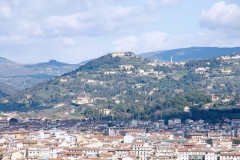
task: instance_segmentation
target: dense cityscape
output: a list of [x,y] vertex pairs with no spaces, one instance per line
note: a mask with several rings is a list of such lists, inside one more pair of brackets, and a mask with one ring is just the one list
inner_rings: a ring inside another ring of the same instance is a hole
[[220,123],[212,124],[207,123],[202,120],[194,121],[190,119],[182,122],[181,119],[174,118],[167,121],[161,120],[153,121],[141,120],[121,121],[79,120],[61,120],[39,119],[32,119],[19,117],[15,111],[10,113],[2,113],[0,124],[1,129],[0,136],[0,141],[1,159],[8,160],[19,160],[23,159],[34,160],[40,159],[57,160],[63,159],[70,160],[98,159],[111,160],[132,160],[137,159],[168,160],[213,160],[240,159],[240,126],[240,119],[223,119]]

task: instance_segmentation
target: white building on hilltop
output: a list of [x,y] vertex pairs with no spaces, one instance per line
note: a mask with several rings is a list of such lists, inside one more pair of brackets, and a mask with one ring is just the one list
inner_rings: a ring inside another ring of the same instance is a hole
[[124,57],[125,55],[125,53],[123,52],[112,52],[111,55],[112,53],[112,57],[118,57],[116,56],[120,57]]

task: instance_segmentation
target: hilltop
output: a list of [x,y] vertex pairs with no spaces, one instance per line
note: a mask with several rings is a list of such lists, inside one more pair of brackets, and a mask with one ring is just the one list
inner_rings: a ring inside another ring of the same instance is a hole
[[[47,112],[41,111],[37,115],[44,114],[46,116],[65,117],[82,117],[102,119],[103,118],[132,119],[158,119],[162,117],[168,118],[172,117],[189,118],[209,118],[213,120],[218,118],[222,118],[222,116],[239,118],[238,111],[240,89],[238,81],[240,77],[240,54],[234,54],[206,59],[183,62],[167,62],[151,61],[138,56],[131,52],[120,53],[110,53],[95,60],[91,61],[71,72],[62,75],[47,81],[42,82],[8,97],[8,103],[2,104],[1,110],[13,110],[26,111],[35,110],[35,111],[47,109]],[[225,115],[224,113],[231,113],[233,109],[235,114],[229,114]],[[9,106],[15,106],[10,108]]]
[[0,83],[4,84],[10,88],[11,88],[11,92],[9,92],[10,90],[3,87],[5,85],[0,85],[0,90],[2,90],[5,92],[10,94],[16,91],[18,91],[32,86],[38,83],[61,75],[67,72],[74,70],[80,66],[80,64],[69,64],[61,62],[59,62],[55,60],[51,60],[48,62],[39,63],[35,64],[23,64],[17,63],[2,57],[0,57]]
[[48,62],[38,63],[37,64],[25,65],[25,66],[30,68],[33,67],[47,67],[54,66],[58,67],[69,66],[75,66],[78,64],[70,64],[62,62],[59,62],[55,60],[49,60]]

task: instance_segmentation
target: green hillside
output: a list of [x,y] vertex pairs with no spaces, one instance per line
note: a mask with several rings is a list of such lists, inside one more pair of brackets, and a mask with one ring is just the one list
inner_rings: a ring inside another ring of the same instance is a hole
[[[179,117],[184,119],[191,118],[200,118],[212,120],[223,117],[239,118],[238,101],[240,88],[239,84],[240,68],[240,57],[237,53],[224,57],[217,57],[201,60],[190,61],[186,63],[174,63],[152,62],[146,59],[140,57],[130,52],[124,53],[111,53],[89,62],[74,71],[38,84],[8,97],[9,103],[0,105],[0,110],[14,110],[25,111],[50,109],[56,117],[58,112],[65,113],[69,109],[75,109],[75,112],[69,115],[77,117],[79,116],[88,118],[105,119],[154,119],[175,117]],[[223,114],[234,111],[232,114]],[[208,117],[210,112],[213,117]]]

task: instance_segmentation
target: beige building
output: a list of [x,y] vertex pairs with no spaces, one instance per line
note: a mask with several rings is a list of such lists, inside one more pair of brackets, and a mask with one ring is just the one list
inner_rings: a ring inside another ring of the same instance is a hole
[[153,152],[153,146],[149,145],[149,143],[139,142],[135,142],[134,144],[133,142],[132,150],[135,154],[137,159],[144,160],[145,160],[151,157],[151,155]]
[[131,69],[135,67],[132,65],[120,65],[119,68],[122,69],[130,70]]
[[77,104],[89,104],[94,102],[94,99],[93,99],[89,96],[85,94],[81,94],[83,95],[79,95],[76,100],[72,100],[72,103]]
[[204,134],[200,133],[190,133],[189,136],[192,141],[199,141],[203,140],[207,138]]
[[233,71],[230,69],[222,69],[219,71],[223,74],[229,74]]
[[18,160],[24,157],[24,153],[19,151],[15,151],[17,152],[13,152],[11,156],[11,160]]
[[240,160],[240,153],[234,152],[221,152],[220,155],[220,160]]
[[31,157],[42,158],[46,158],[44,157],[49,156],[49,151],[51,150],[47,147],[44,147],[37,146],[33,147],[30,147],[26,148],[25,153],[25,157]]

